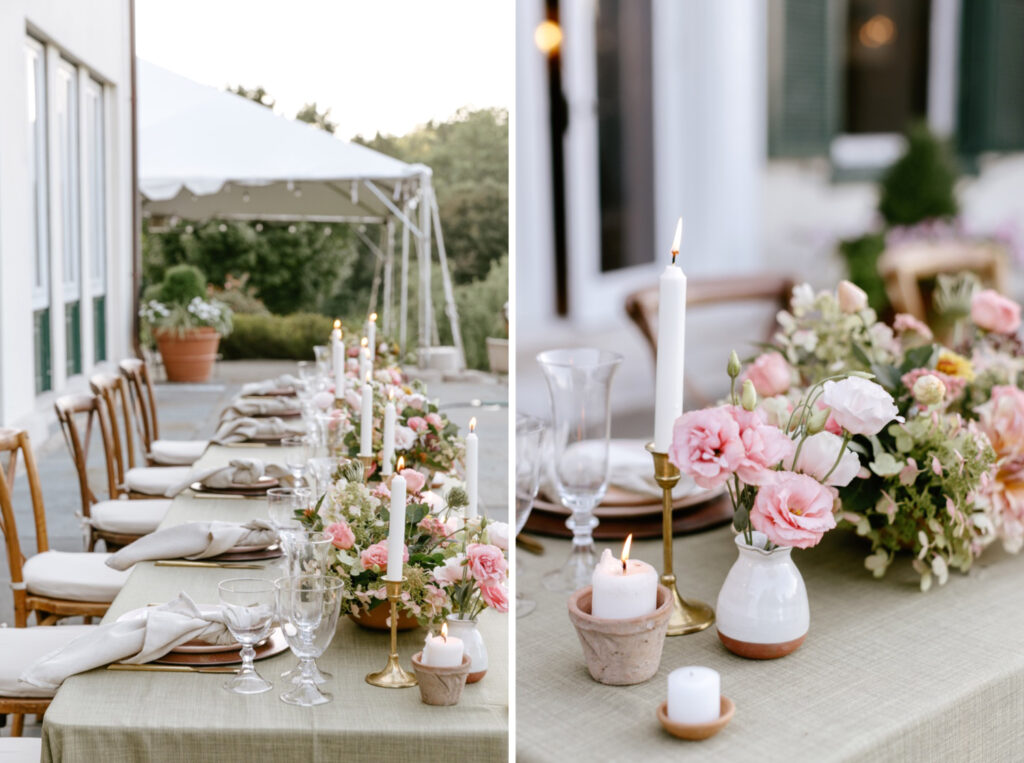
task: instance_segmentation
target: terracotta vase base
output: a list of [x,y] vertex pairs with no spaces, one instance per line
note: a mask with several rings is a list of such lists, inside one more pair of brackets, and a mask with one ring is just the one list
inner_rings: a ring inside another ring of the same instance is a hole
[[718,631],[718,636],[726,648],[731,652],[739,656],[749,659],[763,660],[780,658],[790,654],[798,649],[806,639],[806,633],[796,639],[785,642],[768,644],[747,642],[731,638]]
[[[385,603],[377,606],[367,612],[362,612],[358,615],[349,614],[349,618],[363,628],[380,631],[391,631],[387,621],[390,614],[390,607]],[[399,609],[397,631],[407,631],[419,627],[418,621],[403,609]]]
[[449,706],[457,704],[460,698],[466,681],[471,661],[469,655],[464,655],[461,665],[453,667],[437,667],[425,665],[422,661],[422,650],[413,655],[412,662],[418,681],[421,694],[421,700],[426,704],[438,706]]
[[701,724],[686,724],[675,722],[668,717],[667,710],[667,699],[658,706],[656,714],[664,729],[669,733],[679,738],[694,741],[704,740],[713,736],[723,729],[732,719],[735,709],[735,704],[728,698],[722,695],[720,707],[720,716],[717,720]]
[[483,671],[474,672],[468,674],[466,681],[467,684],[477,683],[484,677],[487,671],[483,669]]

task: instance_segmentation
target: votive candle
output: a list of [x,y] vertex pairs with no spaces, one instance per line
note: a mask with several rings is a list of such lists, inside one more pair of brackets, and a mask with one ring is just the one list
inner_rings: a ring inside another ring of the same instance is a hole
[[718,720],[721,714],[720,681],[720,674],[711,668],[699,666],[686,666],[672,671],[668,677],[667,715],[673,722],[690,725],[705,724]]

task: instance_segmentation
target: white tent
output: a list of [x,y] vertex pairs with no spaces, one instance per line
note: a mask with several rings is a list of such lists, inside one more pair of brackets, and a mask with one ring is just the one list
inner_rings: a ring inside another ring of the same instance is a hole
[[[390,336],[394,329],[394,271],[396,227],[401,226],[401,261],[398,314],[398,339],[404,351],[406,344],[406,312],[410,237],[416,245],[419,274],[419,345],[422,363],[438,342],[430,291],[432,234],[436,242],[443,277],[447,315],[462,368],[465,361],[430,169],[422,164],[407,164],[358,144],[348,143],[306,123],[287,119],[246,98],[197,83],[139,59],[138,73],[139,186],[146,216],[197,220],[216,219],[358,223],[357,234],[376,256],[383,282],[382,331]],[[369,240],[362,225],[380,224],[382,233],[379,243]]]

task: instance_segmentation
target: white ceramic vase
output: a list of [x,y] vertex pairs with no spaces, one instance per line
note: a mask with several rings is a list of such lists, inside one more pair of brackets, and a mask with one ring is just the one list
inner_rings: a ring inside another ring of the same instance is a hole
[[462,639],[466,655],[470,657],[471,661],[467,683],[475,683],[482,679],[488,668],[488,657],[484,640],[478,629],[477,619],[462,619],[456,615],[447,617],[449,635]]
[[778,547],[765,551],[766,535],[754,531],[752,544],[747,544],[742,533],[734,538],[739,554],[719,593],[716,610],[716,623],[719,636],[726,648],[741,656],[753,659],[771,659],[784,656],[794,651],[803,643],[809,629],[809,606],[803,578],[791,558],[791,547]]

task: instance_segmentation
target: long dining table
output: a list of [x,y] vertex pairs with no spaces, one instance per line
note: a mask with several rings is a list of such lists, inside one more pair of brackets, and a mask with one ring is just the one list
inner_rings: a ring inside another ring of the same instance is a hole
[[[289,651],[257,662],[257,670],[276,685],[264,694],[241,696],[223,689],[224,674],[118,671],[102,668],[71,677],[62,685],[44,718],[42,734],[43,761],[115,762],[120,761],[317,761],[504,760],[508,747],[508,616],[485,612],[479,626],[489,652],[489,670],[481,682],[467,686],[458,706],[438,707],[422,704],[418,688],[384,690],[365,683],[365,675],[384,667],[389,647],[388,633],[368,631],[343,617],[328,649],[317,663],[334,677],[322,688],[334,694],[332,702],[316,707],[295,707],[278,699],[284,688],[280,675],[297,662]],[[137,564],[102,622],[110,622],[131,609],[169,600],[185,591],[198,603],[217,603],[219,581],[234,577],[278,577],[282,569],[275,559],[259,569],[202,568]],[[266,499],[199,495],[187,490],[175,498],[161,528],[199,520],[245,521],[267,517]],[[195,466],[201,468],[224,465],[236,457],[256,457],[268,462],[284,463],[283,448],[256,446],[211,446]],[[411,671],[411,656],[423,646],[425,631],[417,629],[399,634],[399,651],[403,665]]]

